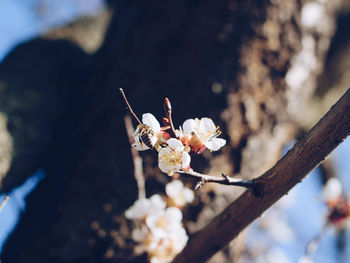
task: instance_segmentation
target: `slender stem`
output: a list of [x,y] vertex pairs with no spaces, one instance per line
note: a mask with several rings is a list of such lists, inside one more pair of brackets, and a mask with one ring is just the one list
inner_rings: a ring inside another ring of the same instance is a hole
[[[133,159],[134,169],[134,176],[137,184],[138,190],[138,195],[139,199],[143,199],[146,197],[145,188],[145,182],[142,165],[142,159],[139,155],[138,151],[132,147],[131,146],[132,161]],[[131,145],[133,142],[132,134],[134,133],[134,128],[133,130],[132,122],[130,116],[126,115],[124,121],[125,119],[125,126],[129,139]]]
[[166,116],[167,119],[170,127],[170,131],[171,137],[176,138],[177,138],[175,130],[172,119],[172,109],[170,101],[168,98],[165,98],[164,101],[164,108]]
[[126,103],[131,114],[132,114],[139,124],[141,124],[141,122],[132,109],[128,101],[124,92],[122,88],[119,89]]
[[5,206],[10,197],[9,195],[6,195],[4,199],[0,204],[0,214],[1,212]]
[[326,224],[324,224],[320,231],[309,241],[306,247],[304,257],[311,257],[312,255],[316,250],[321,240],[321,239],[325,233],[325,231],[329,225],[327,222]]
[[239,186],[247,188],[252,189],[254,194],[259,197],[260,197],[262,193],[261,188],[263,186],[254,181],[256,180],[241,180],[236,178],[230,177],[222,173],[222,177],[204,174],[199,173],[192,170],[188,170],[190,171],[181,171],[177,173],[179,173],[191,176],[200,179],[204,183],[208,182],[212,182],[221,184],[226,185],[232,185]]

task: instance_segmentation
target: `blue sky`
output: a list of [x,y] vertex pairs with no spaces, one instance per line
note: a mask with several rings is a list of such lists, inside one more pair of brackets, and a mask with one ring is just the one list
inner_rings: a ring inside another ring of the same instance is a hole
[[1,38],[0,45],[0,62],[7,53],[19,43],[35,36],[50,29],[50,28],[64,24],[74,20],[79,16],[86,15],[91,15],[99,12],[105,8],[103,0],[20,0],[0,0],[0,34]]

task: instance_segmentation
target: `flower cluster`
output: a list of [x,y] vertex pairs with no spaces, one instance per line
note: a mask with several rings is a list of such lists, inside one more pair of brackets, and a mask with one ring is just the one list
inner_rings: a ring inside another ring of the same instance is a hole
[[175,180],[166,185],[166,193],[168,197],[164,198],[160,195],[156,194],[147,199],[138,199],[125,213],[126,217],[134,221],[136,227],[132,232],[132,239],[139,243],[135,248],[135,252],[139,254],[145,252],[148,254],[151,263],[165,263],[169,262],[183,249],[187,242],[188,238],[185,230],[182,225],[182,214],[181,209],[186,203],[194,201],[194,193],[189,189],[185,187],[181,181]]
[[326,201],[327,206],[328,210],[327,220],[329,223],[337,228],[341,229],[346,227],[350,216],[350,201],[348,197],[344,194],[341,182],[336,177],[332,177],[334,178],[329,179],[324,189],[323,194]]
[[217,138],[221,133],[219,129],[210,118],[194,119],[187,119],[179,129],[173,131],[173,136],[167,130],[171,129],[171,126],[160,127],[160,124],[154,116],[150,113],[146,113],[142,115],[142,124],[139,124],[133,135],[134,140],[133,147],[140,151],[146,150],[152,148],[156,149],[158,152],[158,161],[161,171],[171,176],[175,173],[181,171],[186,171],[190,169],[191,155],[201,153],[207,148],[212,151],[217,151],[226,144],[226,140],[219,138]]

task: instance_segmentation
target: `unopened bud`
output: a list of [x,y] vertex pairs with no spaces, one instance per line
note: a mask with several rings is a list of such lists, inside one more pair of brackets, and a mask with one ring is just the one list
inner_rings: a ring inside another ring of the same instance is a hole
[[171,104],[168,98],[165,98],[164,101],[164,108],[165,112],[171,111],[172,109]]

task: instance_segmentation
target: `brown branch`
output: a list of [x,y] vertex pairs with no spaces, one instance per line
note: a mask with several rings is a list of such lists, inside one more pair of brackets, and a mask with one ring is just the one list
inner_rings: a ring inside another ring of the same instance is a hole
[[0,204],[0,214],[1,212],[5,206],[10,197],[9,195],[6,195],[2,202]]
[[[145,188],[145,181],[142,166],[142,159],[139,155],[138,151],[132,147],[131,146],[131,151],[134,167],[134,176],[137,183],[138,191],[138,199],[142,199],[146,197]],[[133,138],[132,136],[134,132],[131,119],[130,116],[126,115],[124,119],[125,121],[125,125],[126,129],[129,139],[130,144],[134,143],[133,142]]]
[[350,88],[342,97],[314,127],[282,158],[278,161],[276,165],[255,180],[263,184],[264,195],[262,199],[257,198],[248,190],[244,192],[241,196],[227,207],[222,213],[217,216],[205,227],[192,235],[187,245],[181,253],[174,259],[173,263],[196,262],[204,262],[225,246],[233,239],[248,225],[260,215],[298,183],[313,169],[324,160],[326,156],[344,140],[350,133]]
[[[241,180],[236,178],[230,177],[224,174],[223,173],[221,177],[204,174],[199,173],[192,170],[188,170],[190,171],[179,171],[178,173],[187,175],[198,179],[201,180],[202,184],[205,183],[210,182],[217,183],[225,185],[232,185],[244,187],[251,189],[252,189],[254,194],[259,197],[261,196],[261,187],[262,185],[254,180]],[[198,188],[200,187],[195,187]]]
[[170,126],[170,133],[171,137],[176,138],[177,138],[175,130],[172,119],[172,109],[170,101],[168,98],[165,98],[164,101],[164,109],[166,116],[167,121],[169,126]]

